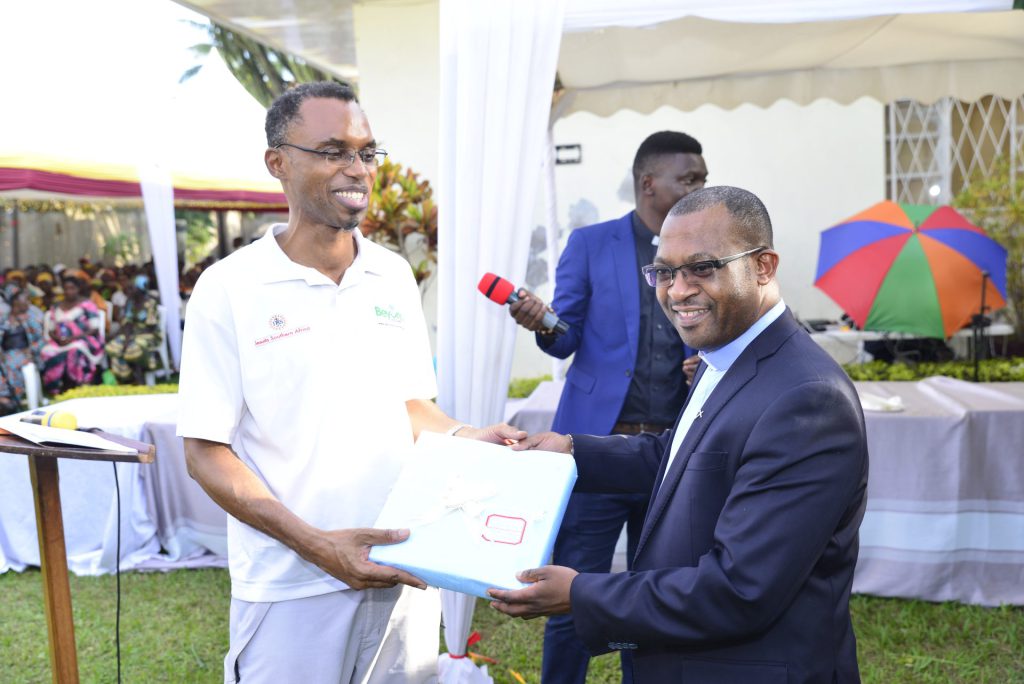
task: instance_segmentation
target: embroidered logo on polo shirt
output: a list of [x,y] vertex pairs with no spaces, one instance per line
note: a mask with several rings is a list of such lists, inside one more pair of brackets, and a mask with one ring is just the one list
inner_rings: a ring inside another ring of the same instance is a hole
[[399,311],[395,310],[393,306],[390,305],[386,308],[379,306],[374,306],[377,324],[395,327],[404,327],[404,319],[402,315]]
[[286,331],[287,319],[281,314],[274,314],[269,318],[268,323],[270,328],[276,332],[256,339],[255,346],[260,347],[269,343],[292,337],[298,334],[310,331],[310,326],[298,326]]

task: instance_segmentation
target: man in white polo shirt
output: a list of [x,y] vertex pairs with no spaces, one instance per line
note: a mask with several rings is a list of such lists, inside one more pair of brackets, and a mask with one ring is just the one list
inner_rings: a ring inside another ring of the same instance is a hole
[[497,442],[526,436],[504,424],[482,429],[459,425],[431,402],[436,386],[418,289],[406,260],[363,238],[359,230],[383,151],[378,149],[368,122],[351,89],[333,82],[299,85],[278,98],[267,112],[265,165],[281,182],[289,204],[289,221],[204,272],[190,298],[181,369],[179,434],[184,437],[189,472],[229,514],[228,537],[232,588],[230,649],[225,662],[225,682],[358,682],[368,674],[402,583],[423,589],[422,581],[402,571],[367,561],[370,546],[404,541],[409,531],[370,529],[399,470],[398,456],[424,429]]

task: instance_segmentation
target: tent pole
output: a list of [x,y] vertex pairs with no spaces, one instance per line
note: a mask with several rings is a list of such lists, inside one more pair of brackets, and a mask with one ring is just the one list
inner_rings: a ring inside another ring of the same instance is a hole
[[981,296],[981,301],[979,313],[973,317],[973,329],[972,333],[974,372],[973,377],[975,383],[979,382],[980,360],[982,353],[982,344],[985,339],[985,330],[992,320],[985,318],[986,305],[985,303],[986,285],[989,275],[987,271],[982,271]]
[[228,255],[227,244],[227,234],[225,212],[222,208],[216,211],[217,223],[218,249],[218,259],[223,259]]
[[[544,159],[545,183],[545,195],[547,215],[546,226],[547,268],[548,282],[550,286],[551,299],[554,297],[557,265],[560,255],[560,227],[558,221],[558,215],[555,173],[556,160],[552,120],[547,129],[545,138],[546,148]],[[567,364],[565,360],[551,357],[551,369],[552,379],[556,381],[563,377]]]
[[20,218],[18,204],[15,200],[12,217],[12,266],[16,267],[20,266],[19,242],[20,232]]

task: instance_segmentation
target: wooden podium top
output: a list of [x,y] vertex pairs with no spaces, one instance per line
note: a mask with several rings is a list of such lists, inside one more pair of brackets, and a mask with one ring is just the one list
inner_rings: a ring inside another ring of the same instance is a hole
[[130,453],[81,447],[77,446],[49,444],[39,445],[12,434],[0,430],[0,453],[12,453],[43,457],[66,458],[83,460],[152,463],[156,454],[155,446],[150,444],[129,439],[97,430],[88,431],[113,442],[135,449],[135,453]]

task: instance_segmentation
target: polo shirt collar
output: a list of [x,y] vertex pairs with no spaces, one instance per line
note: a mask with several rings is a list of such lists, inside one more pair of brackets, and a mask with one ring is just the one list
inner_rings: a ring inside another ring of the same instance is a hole
[[372,248],[368,248],[369,242],[358,229],[352,231],[356,244],[356,257],[343,276],[341,285],[337,285],[329,278],[315,269],[295,262],[281,249],[275,237],[287,228],[287,224],[279,223],[271,226],[262,238],[255,243],[254,248],[261,250],[262,272],[262,282],[267,283],[301,280],[312,286],[319,285],[330,285],[336,287],[346,287],[357,284],[364,274],[382,275],[383,269],[378,257]]
[[785,302],[781,300],[763,315],[749,328],[737,338],[720,348],[710,351],[699,351],[698,355],[708,366],[713,371],[727,371],[749,344],[785,311]]

